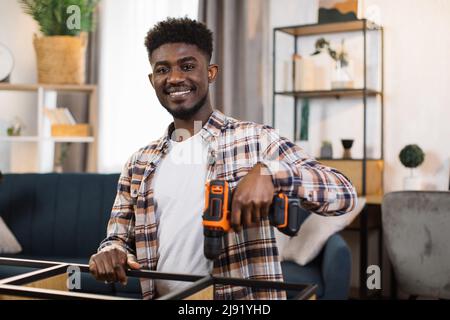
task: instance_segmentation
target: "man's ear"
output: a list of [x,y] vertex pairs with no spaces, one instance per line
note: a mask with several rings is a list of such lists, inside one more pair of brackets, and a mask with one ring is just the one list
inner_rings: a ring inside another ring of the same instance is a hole
[[150,73],[148,76],[150,82],[153,88],[154,88],[153,77],[153,73]]
[[209,83],[213,83],[215,80],[217,76],[219,70],[219,66],[216,64],[212,64],[208,66],[208,81]]

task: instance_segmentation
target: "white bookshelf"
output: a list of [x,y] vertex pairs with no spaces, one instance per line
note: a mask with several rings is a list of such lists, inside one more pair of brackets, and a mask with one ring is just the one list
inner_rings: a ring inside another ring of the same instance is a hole
[[[43,173],[53,171],[54,161],[55,143],[63,143],[67,142],[74,143],[88,143],[88,155],[87,172],[96,172],[97,168],[97,152],[98,118],[97,95],[97,87],[94,85],[60,85],[38,84],[20,84],[0,83],[0,93],[3,91],[36,92],[36,117],[35,117],[37,132],[35,135],[21,136],[7,136],[5,131],[0,133],[0,143],[9,143],[13,147],[20,143],[31,143],[36,145],[35,159],[35,170],[28,170]],[[52,109],[57,107],[57,95],[62,92],[79,93],[88,95],[89,120],[88,120],[91,130],[91,136],[87,136],[78,137],[74,136],[66,137],[55,137],[51,136],[51,125],[44,113],[44,108]]]

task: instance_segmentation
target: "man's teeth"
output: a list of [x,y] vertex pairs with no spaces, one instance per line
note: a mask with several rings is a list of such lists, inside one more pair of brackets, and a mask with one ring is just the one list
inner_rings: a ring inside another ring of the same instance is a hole
[[188,91],[184,91],[174,92],[170,93],[170,96],[175,97],[180,96],[186,94],[187,94],[192,90],[186,90]]

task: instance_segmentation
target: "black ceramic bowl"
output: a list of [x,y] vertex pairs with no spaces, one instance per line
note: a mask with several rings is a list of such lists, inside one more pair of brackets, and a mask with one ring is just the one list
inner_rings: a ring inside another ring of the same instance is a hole
[[342,139],[341,141],[344,148],[345,149],[350,149],[352,147],[354,140],[350,139]]

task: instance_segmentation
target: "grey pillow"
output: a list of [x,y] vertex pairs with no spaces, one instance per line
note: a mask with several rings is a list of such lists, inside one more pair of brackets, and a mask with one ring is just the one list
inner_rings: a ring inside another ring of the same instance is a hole
[[0,219],[0,254],[14,254],[22,252],[22,248],[15,237],[11,231],[7,226],[3,220],[1,216]]

